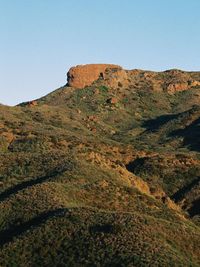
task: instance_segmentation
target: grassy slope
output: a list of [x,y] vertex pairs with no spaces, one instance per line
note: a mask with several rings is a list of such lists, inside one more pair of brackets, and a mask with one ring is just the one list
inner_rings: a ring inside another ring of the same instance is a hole
[[[184,121],[190,125],[198,116],[198,108],[189,113],[184,111],[191,109],[195,101],[198,88],[173,95],[160,92],[135,91],[133,87],[125,91],[121,89],[114,91],[102,85],[95,85],[91,87],[81,90],[64,87],[37,101],[37,106],[31,107],[25,104],[12,108],[0,106],[1,139],[0,168],[1,189],[0,198],[1,213],[0,218],[1,243],[0,266],[196,266],[200,265],[199,242],[199,226],[189,219],[185,219],[183,211],[171,208],[152,192],[163,188],[170,197],[183,187],[195,179],[199,168],[198,151],[190,151],[191,147],[184,143],[183,137],[169,134],[180,128]],[[173,163],[173,159],[187,156],[195,161],[190,165]],[[134,166],[133,173],[126,170],[126,164],[136,162],[138,158],[146,158]],[[110,104],[107,100],[111,97],[117,97],[117,104]],[[184,179],[176,174],[180,172],[185,174]],[[140,175],[146,183],[134,175]],[[163,162],[162,158],[169,160]]]

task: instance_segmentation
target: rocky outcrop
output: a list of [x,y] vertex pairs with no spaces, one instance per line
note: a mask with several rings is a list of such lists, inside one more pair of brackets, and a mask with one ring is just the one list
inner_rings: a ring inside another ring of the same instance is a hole
[[187,82],[180,82],[178,83],[172,83],[167,86],[167,92],[171,94],[172,93],[178,92],[181,91],[187,90],[189,86]]
[[169,70],[162,72],[145,71],[136,69],[132,70],[123,70],[120,66],[111,64],[89,64],[85,65],[79,65],[75,67],[70,68],[67,74],[67,81],[68,86],[76,88],[83,88],[92,85],[96,80],[100,85],[104,85],[108,87],[113,89],[128,88],[134,88],[135,90],[139,90],[143,89],[153,91],[157,91],[159,92],[164,91],[170,94],[173,94],[180,91],[184,91],[192,88],[200,86],[200,73],[196,72],[187,72],[175,69]]
[[107,101],[107,103],[112,104],[117,104],[118,103],[118,99],[115,97],[111,97],[113,98],[109,98]]
[[37,106],[37,101],[35,100],[33,100],[28,103],[28,104],[30,107]]
[[125,70],[121,68],[121,69],[113,69],[107,68],[104,75],[104,82],[107,86],[111,88],[115,88],[128,87],[130,83],[129,79],[130,75],[129,71]]
[[69,86],[77,88],[83,88],[90,85],[99,78],[105,79],[104,78],[104,77],[106,69],[115,69],[120,70],[121,68],[120,66],[111,64],[88,64],[86,65],[79,65],[75,67],[70,68],[70,69],[67,74],[67,81]]
[[190,85],[192,87],[200,86],[200,81],[192,81]]

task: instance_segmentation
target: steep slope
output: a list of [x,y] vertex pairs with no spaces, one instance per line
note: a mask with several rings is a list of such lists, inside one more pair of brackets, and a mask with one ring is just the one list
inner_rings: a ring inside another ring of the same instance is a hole
[[174,70],[159,73],[139,70],[128,71],[114,65],[88,65],[74,68],[68,74],[68,84],[40,99],[21,104],[16,107],[0,106],[0,205],[1,209],[0,222],[0,266],[6,266],[200,266],[199,227],[199,175],[200,169],[198,136],[200,73]]

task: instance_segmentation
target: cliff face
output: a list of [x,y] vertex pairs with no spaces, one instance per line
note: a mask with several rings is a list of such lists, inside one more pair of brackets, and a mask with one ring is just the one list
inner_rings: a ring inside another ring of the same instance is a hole
[[89,64],[85,65],[79,65],[75,67],[70,68],[70,69],[67,74],[67,81],[69,86],[77,88],[83,88],[90,85],[96,80],[100,77],[104,78],[105,70],[108,69],[121,69],[121,67],[117,65],[109,64]]

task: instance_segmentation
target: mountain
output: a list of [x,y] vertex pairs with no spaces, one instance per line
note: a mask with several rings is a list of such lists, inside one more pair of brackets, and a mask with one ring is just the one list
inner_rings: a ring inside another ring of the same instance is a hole
[[138,70],[125,70],[119,66],[110,64],[90,64],[73,67],[68,72],[66,85],[41,98],[11,107],[0,105],[0,228],[0,266],[148,266],[200,266],[200,143],[199,139],[200,105],[200,72],[187,72],[175,69],[162,72],[157,72]]

